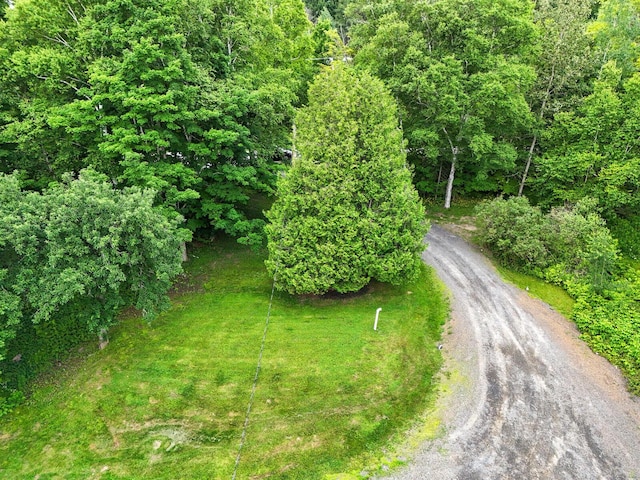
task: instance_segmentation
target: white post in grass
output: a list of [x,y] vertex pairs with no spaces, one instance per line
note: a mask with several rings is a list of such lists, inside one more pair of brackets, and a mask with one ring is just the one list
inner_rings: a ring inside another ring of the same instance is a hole
[[382,309],[383,308],[378,308],[376,311],[376,313],[374,325],[374,331],[378,330],[377,329],[378,322],[379,316],[379,314]]

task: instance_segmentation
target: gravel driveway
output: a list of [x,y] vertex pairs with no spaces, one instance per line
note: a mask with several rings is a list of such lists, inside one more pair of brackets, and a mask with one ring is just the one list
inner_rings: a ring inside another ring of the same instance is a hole
[[427,238],[429,246],[424,255],[425,261],[434,267],[451,292],[452,318],[444,338],[445,370],[454,373],[446,394],[439,399],[437,408],[442,414],[443,435],[423,445],[408,466],[387,479],[520,479],[607,479],[640,478],[640,399],[631,398],[617,369],[591,351],[580,341],[574,325],[546,305],[502,281],[487,260],[474,248],[458,237],[434,225]]

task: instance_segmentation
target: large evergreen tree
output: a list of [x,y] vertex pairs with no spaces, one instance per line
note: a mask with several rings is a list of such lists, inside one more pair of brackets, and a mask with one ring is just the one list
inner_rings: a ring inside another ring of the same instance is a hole
[[411,174],[407,167],[402,133],[398,127],[397,110],[393,99],[382,82],[365,73],[357,73],[345,64],[335,63],[318,76],[309,91],[309,105],[298,112],[296,146],[299,155],[278,186],[278,198],[268,214],[269,270],[277,275],[277,287],[293,294],[358,291],[373,279],[396,284],[416,276],[420,263],[420,253],[423,249],[422,239],[427,230],[423,208],[411,183]]

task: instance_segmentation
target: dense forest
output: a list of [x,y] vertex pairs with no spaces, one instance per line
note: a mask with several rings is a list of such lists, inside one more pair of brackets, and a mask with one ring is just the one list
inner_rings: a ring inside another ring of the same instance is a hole
[[[578,302],[574,316],[592,346],[623,368],[636,392],[640,392],[640,84],[640,2],[636,0],[389,0],[383,2],[364,0],[202,0],[9,0],[0,7],[0,352],[0,384],[15,389],[35,368],[13,360],[38,345],[55,345],[55,355],[86,335],[104,333],[122,307],[135,306],[151,317],[166,304],[166,290],[180,270],[181,248],[193,238],[212,238],[223,232],[256,247],[265,243],[264,198],[276,196],[278,179],[295,152],[295,111],[313,103],[319,91],[307,88],[326,67],[343,62],[384,84],[397,104],[392,107],[405,138],[404,155],[413,170],[414,186],[425,201],[450,207],[458,198],[501,199],[479,206],[482,240],[506,263],[565,287]],[[344,95],[362,95],[358,89],[344,88]]]

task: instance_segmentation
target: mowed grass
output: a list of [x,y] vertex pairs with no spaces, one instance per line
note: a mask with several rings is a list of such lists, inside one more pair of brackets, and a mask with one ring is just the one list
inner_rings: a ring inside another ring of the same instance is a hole
[[571,315],[575,301],[571,298],[565,290],[558,286],[546,282],[538,278],[509,269],[494,262],[498,271],[503,279],[515,285],[519,288],[527,291],[533,296],[542,300],[567,318],[571,318]]
[[[110,344],[103,350],[76,354],[76,359],[38,381],[29,400],[8,417],[0,420],[0,478],[76,479],[230,479],[233,474],[268,311],[272,281],[263,268],[263,256],[227,241],[195,251],[173,302],[173,308],[151,324],[132,314],[110,333]],[[275,293],[256,391],[236,479],[316,479],[335,472],[360,471],[363,465],[381,456],[381,450],[392,435],[405,428],[427,407],[434,393],[433,376],[441,364],[437,343],[447,311],[445,297],[432,272],[426,266],[418,282],[400,287],[375,284],[362,294],[329,298],[298,298]],[[378,331],[372,329],[377,307],[382,307]]]

